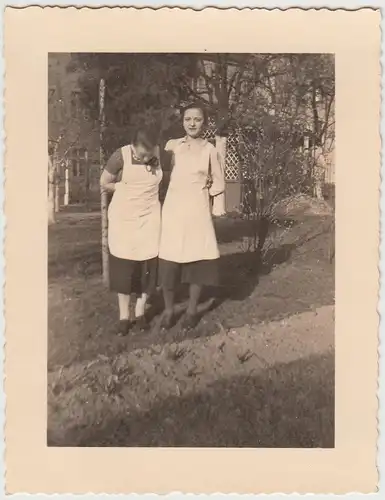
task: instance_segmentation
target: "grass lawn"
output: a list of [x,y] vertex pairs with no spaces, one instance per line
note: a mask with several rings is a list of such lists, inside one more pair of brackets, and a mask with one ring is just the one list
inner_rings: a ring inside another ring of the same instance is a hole
[[[101,283],[100,217],[92,213],[70,213],[62,215],[58,223],[49,228],[48,403],[48,443],[60,446],[195,446],[332,447],[334,440],[334,265],[327,260],[333,235],[330,231],[332,217],[297,214],[290,230],[276,230],[271,238],[264,268],[256,275],[251,257],[244,250],[243,238],[247,232],[247,225],[239,220],[226,219],[217,221],[217,233],[220,244],[223,284],[218,290],[209,291],[201,306],[202,318],[196,329],[186,338],[178,338],[178,325],[166,334],[159,332],[159,313],[162,307],[161,296],[153,301],[154,315],[152,330],[145,334],[120,338],[114,335],[117,312],[116,298]],[[182,289],[178,308],[183,311],[185,297]]]

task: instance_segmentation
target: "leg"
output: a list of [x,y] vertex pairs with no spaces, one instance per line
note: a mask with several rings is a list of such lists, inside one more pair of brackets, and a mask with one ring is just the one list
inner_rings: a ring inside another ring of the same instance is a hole
[[122,320],[129,320],[130,314],[129,307],[130,309],[130,295],[126,295],[121,293],[118,293],[119,314],[119,319]]
[[168,314],[172,315],[174,310],[175,291],[170,289],[167,289],[163,288],[163,294],[165,306],[165,313]]
[[196,284],[190,284],[189,291],[189,301],[187,310],[187,314],[191,316],[195,316],[197,314],[197,310],[200,296],[202,291],[203,286]]
[[198,323],[200,318],[198,316],[197,312],[198,304],[202,289],[202,285],[191,283],[189,289],[189,300],[187,310],[181,325],[183,331],[187,331],[192,329],[196,327]]
[[117,293],[119,309],[119,320],[128,320],[130,315],[129,313],[130,303],[130,296],[132,292],[132,284],[133,262],[128,260],[116,257],[110,254],[109,259],[110,285],[110,290]]
[[182,323],[182,330],[185,331],[193,329],[199,322],[200,318],[198,314],[198,304],[204,285],[215,285],[218,280],[217,260],[203,260],[201,261],[189,263],[184,266],[182,277],[183,282],[189,284],[189,300],[186,314]]
[[119,326],[118,335],[123,336],[127,335],[129,331],[131,325],[129,317],[130,317],[130,295],[118,293],[119,315]]
[[130,315],[130,311],[131,295],[133,291],[133,284],[135,281],[135,274],[136,262],[128,259],[122,259],[110,254],[109,258],[110,270],[110,289],[118,294],[119,316],[118,335],[126,335],[129,331],[131,326]]
[[145,308],[148,298],[148,294],[146,293],[142,293],[137,299],[135,307],[135,317],[138,318],[144,316],[145,312]]
[[137,297],[135,308],[135,329],[140,332],[144,332],[150,328],[150,324],[145,314],[145,310],[146,304],[149,296],[147,293],[143,293]]
[[151,296],[153,296],[156,290],[157,281],[158,263],[158,258],[154,258],[146,261],[141,262],[138,267],[138,272],[140,275],[138,280],[137,299],[135,310],[135,315],[137,318],[145,315],[147,303]]
[[161,324],[161,328],[169,329],[173,326],[174,314],[174,302],[175,294],[174,290],[163,288],[163,294],[165,305],[165,310],[162,317]]
[[148,330],[150,327],[150,321],[146,310],[146,306],[150,298],[154,293],[156,291],[158,259],[154,258],[140,263],[137,268],[137,280],[135,284],[137,287],[136,291],[137,297],[135,308],[135,319],[136,317],[135,325],[137,330],[142,331]]
[[174,317],[174,312],[175,292],[176,284],[180,279],[180,273],[181,267],[179,263],[159,259],[159,271],[160,281],[162,288],[165,307],[165,310],[163,314],[161,326],[166,329],[170,328],[172,326]]

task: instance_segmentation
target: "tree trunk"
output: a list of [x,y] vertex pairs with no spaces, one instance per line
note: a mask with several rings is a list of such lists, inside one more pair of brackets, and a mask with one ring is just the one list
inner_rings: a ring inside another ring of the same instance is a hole
[[88,154],[87,150],[86,152],[85,155],[85,196],[84,194],[85,202],[85,203],[88,208],[89,202],[89,192],[90,182]]
[[319,200],[324,200],[323,190],[322,185],[323,185],[321,181],[318,178],[315,182],[314,197]]
[[[109,260],[108,237],[108,195],[106,191],[101,190],[101,215],[102,225],[101,229],[102,233],[101,235],[102,241],[102,259],[103,281],[107,287],[109,284]],[[99,88],[99,111],[100,133],[100,166],[101,172],[103,171],[105,162],[103,145],[105,124],[105,111],[104,107],[105,101],[105,80],[101,78]]]
[[101,191],[101,204],[102,226],[102,255],[103,277],[103,281],[108,287],[109,283],[109,259],[108,236],[108,193]]
[[50,156],[49,155],[48,162],[48,223],[51,224],[55,223],[56,219],[55,214],[55,180],[54,166]]
[[55,212],[58,213],[60,209],[60,199],[59,190],[60,186],[59,165],[58,160],[56,152],[54,153],[53,160],[54,180],[55,206]]
[[59,184],[57,181],[55,184],[55,212],[58,213],[60,209],[60,201],[59,188]]
[[314,197],[319,200],[324,200],[323,190],[324,186],[325,170],[325,159],[323,153],[317,147],[314,154],[314,165],[313,169],[314,169],[313,173],[314,177]]
[[68,206],[70,201],[70,189],[69,174],[69,170],[68,161],[66,161],[65,170],[65,185],[64,204],[66,206]]
[[259,253],[261,253],[265,244],[269,232],[270,226],[270,221],[268,217],[267,216],[263,216],[261,217],[260,217],[257,224],[258,242],[256,249]]

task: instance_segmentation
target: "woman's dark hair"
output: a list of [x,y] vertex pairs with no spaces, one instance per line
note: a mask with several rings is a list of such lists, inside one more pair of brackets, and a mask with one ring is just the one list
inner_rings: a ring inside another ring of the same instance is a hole
[[132,143],[134,146],[139,144],[144,146],[146,149],[150,150],[154,148],[158,144],[159,138],[159,131],[154,127],[139,127],[135,129],[132,137]]
[[197,109],[201,110],[203,117],[205,125],[209,124],[208,123],[208,113],[207,109],[204,104],[197,102],[192,102],[187,105],[182,107],[181,112],[181,114],[182,118],[183,118],[187,110],[192,109]]

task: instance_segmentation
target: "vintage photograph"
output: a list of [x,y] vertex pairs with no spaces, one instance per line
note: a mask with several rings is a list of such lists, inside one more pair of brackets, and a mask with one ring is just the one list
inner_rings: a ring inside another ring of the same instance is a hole
[[335,407],[334,316],[335,288],[334,272],[335,158],[335,61],[332,53],[50,53],[48,57],[48,388],[47,445],[53,447],[191,447],[334,448]]
[[380,9],[173,8],[35,7],[5,9],[5,239],[5,352],[4,359],[6,492],[10,494],[219,494],[322,494],[371,493],[378,491],[378,370],[380,201],[381,15]]

